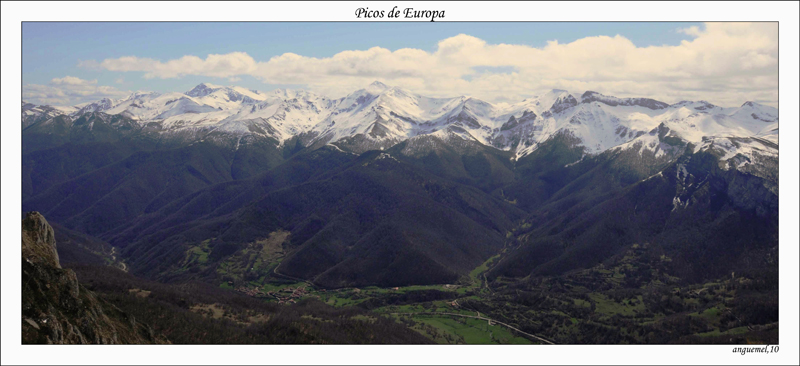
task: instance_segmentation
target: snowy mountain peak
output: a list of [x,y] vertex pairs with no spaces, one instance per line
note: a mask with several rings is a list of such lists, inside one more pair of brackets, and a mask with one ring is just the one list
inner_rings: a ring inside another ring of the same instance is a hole
[[762,111],[766,113],[772,113],[777,114],[778,109],[773,107],[761,104],[756,102],[748,101],[743,104],[740,108],[741,110],[745,110]]
[[381,82],[376,80],[369,85],[371,87],[387,89],[390,88],[389,86]]
[[217,90],[223,87],[215,85],[208,83],[201,83],[196,86],[191,90],[184,94],[194,97],[202,97],[212,93]]
[[579,104],[578,101],[570,94],[565,91],[560,91],[560,93],[552,104],[549,110],[550,113],[555,114],[560,113]]
[[380,94],[390,89],[391,89],[391,87],[379,81],[374,81],[374,82],[367,86],[366,91],[371,94]]
[[142,91],[138,91],[134,92],[124,99],[122,100],[129,100],[138,99],[146,97],[156,97],[160,95],[161,94],[156,92]]
[[100,100],[83,106],[77,113],[80,114],[92,112],[99,112],[106,111],[114,107],[116,103],[115,101],[109,98],[104,98]]
[[531,98],[523,100],[522,102],[505,107],[504,110],[508,110],[519,118],[519,113],[525,110],[530,110],[540,115],[544,115],[556,105],[561,105],[551,112],[553,113],[557,113],[565,109],[569,108],[578,104],[577,100],[566,90],[557,89],[553,89],[547,92]]
[[747,101],[733,114],[733,117],[742,120],[755,120],[761,122],[778,122],[778,111],[776,108],[760,104],[752,101]]
[[535,98],[545,107],[550,107],[545,104],[553,105],[549,102],[565,97],[571,94],[568,91],[560,89],[553,89]]

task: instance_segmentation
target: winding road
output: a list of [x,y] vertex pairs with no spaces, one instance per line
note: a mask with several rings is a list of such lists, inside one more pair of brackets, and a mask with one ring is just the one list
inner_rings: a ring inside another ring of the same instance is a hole
[[280,273],[277,271],[280,266],[280,262],[273,270],[273,274],[277,275],[278,276],[293,280],[300,282],[304,282],[307,286],[311,286],[314,287],[315,285],[311,282],[310,281],[295,277],[287,275]]
[[118,268],[125,272],[128,272],[128,268],[126,264],[122,260],[118,261],[117,262],[116,252],[117,248],[112,246],[111,252],[110,255],[112,260],[112,264],[117,265]]

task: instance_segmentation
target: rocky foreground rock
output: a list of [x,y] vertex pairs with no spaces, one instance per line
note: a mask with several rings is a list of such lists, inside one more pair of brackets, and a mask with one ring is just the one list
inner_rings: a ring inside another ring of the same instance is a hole
[[137,344],[168,343],[164,337],[155,334],[149,326],[137,322],[134,317],[123,312],[114,306],[100,299],[80,284],[74,271],[61,267],[56,249],[54,230],[40,213],[34,211],[27,214],[22,223],[22,344]]

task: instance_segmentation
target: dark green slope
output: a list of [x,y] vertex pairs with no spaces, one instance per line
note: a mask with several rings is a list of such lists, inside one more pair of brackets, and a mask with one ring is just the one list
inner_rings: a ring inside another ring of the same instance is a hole
[[143,139],[138,141],[127,139],[122,139],[117,141],[76,144],[68,142],[60,146],[53,148],[38,150],[22,156],[23,200],[43,192],[54,185],[65,182],[126,158],[138,150],[152,150],[154,144]]
[[584,153],[584,148],[578,145],[579,140],[568,134],[560,133],[540,144],[534,152],[519,159],[515,165],[515,178],[513,182],[503,188],[503,195],[510,200],[515,200],[520,208],[530,211],[561,189],[570,182],[584,173],[586,168],[585,164],[577,167],[567,167],[568,164],[572,164],[580,160]]
[[[136,152],[153,152],[148,157],[160,156],[164,159],[176,158],[172,150],[195,151],[197,145],[204,149],[211,150],[224,158],[225,170],[229,180],[244,179],[255,176],[277,165],[297,150],[280,146],[275,139],[256,135],[238,135],[221,132],[198,130],[190,134],[158,133],[158,126],[140,126],[138,122],[123,115],[110,115],[100,112],[94,112],[75,117],[61,115],[37,121],[23,130],[23,199],[31,198],[58,184],[65,183],[86,174],[95,173],[95,177],[109,172],[97,170],[128,158]],[[220,164],[216,156],[209,160],[210,165]],[[186,162],[179,158],[171,164],[178,165]],[[141,154],[132,160],[142,159]],[[159,167],[152,167],[156,172]]]
[[500,188],[514,181],[514,167],[511,161],[512,153],[499,150],[483,145],[476,141],[468,141],[455,134],[450,134],[446,140],[438,136],[430,135],[419,136],[402,142],[390,148],[388,152],[401,159],[441,177],[460,183],[477,187],[487,192]]
[[99,235],[129,222],[137,216],[157,209],[177,198],[213,184],[231,180],[230,169],[231,153],[212,144],[201,143],[178,149],[162,151],[139,151],[122,160],[52,187],[41,194],[23,201],[23,210],[39,210],[56,222],[91,235]]
[[[766,266],[766,253],[777,247],[777,196],[772,193],[763,179],[734,170],[722,170],[718,166],[716,157],[708,153],[687,154],[658,174],[631,185],[615,189],[607,183],[614,178],[588,173],[581,178],[587,178],[586,188],[566,193],[559,192],[538,210],[533,212],[523,230],[516,232],[520,246],[505,256],[491,272],[491,276],[559,275],[571,270],[593,266],[636,243],[649,243],[663,248],[668,256],[675,258],[673,268],[684,279],[697,281],[720,276],[737,268]],[[592,184],[607,188],[600,191],[590,189]],[[762,257],[754,261],[753,255]]]
[[[333,287],[370,284],[389,285],[420,283],[440,283],[453,281],[502,248],[505,233],[522,214],[519,210],[474,188],[447,181],[395,159],[389,154],[372,151],[341,167],[316,176],[304,183],[296,183],[270,192],[249,203],[227,195],[237,190],[217,185],[201,193],[203,197],[229,197],[243,207],[234,212],[228,208],[206,215],[195,221],[183,224],[156,226],[164,229],[153,232],[146,228],[137,231],[147,233],[125,248],[125,256],[131,259],[134,270],[149,276],[163,274],[183,258],[187,243],[196,243],[207,238],[216,238],[209,257],[210,261],[220,261],[243,248],[246,243],[261,239],[279,229],[291,231],[291,251],[278,270],[291,276],[313,279],[321,285]],[[284,174],[266,174],[261,181],[284,179],[294,173],[302,175],[297,161],[288,167],[274,169]],[[183,206],[201,206],[197,212],[208,212],[210,207],[201,202],[190,201]],[[354,156],[325,147],[326,152],[314,152],[349,157]],[[243,197],[254,198],[255,193],[240,193]]]
[[122,115],[110,115],[100,112],[87,113],[77,117],[71,117],[67,115],[60,115],[44,120],[39,121],[23,129],[22,138],[23,154],[39,150],[56,147],[66,143],[81,144],[103,142],[113,142],[128,137],[140,136],[146,133],[135,120]]
[[72,122],[72,118],[65,115],[59,115],[57,116],[40,120],[23,129],[22,134],[22,151],[23,155],[30,152],[59,146],[69,142],[69,133]]
[[[284,160],[282,148],[274,140],[250,135],[241,137],[218,133],[205,134],[204,141],[187,144],[146,134],[102,135],[104,120],[114,117],[103,114],[90,114],[77,119],[68,133],[79,136],[82,128],[88,137],[84,139],[73,138],[60,146],[31,152],[23,156],[23,210],[38,210],[47,214],[53,221],[92,235],[102,236],[111,230],[129,222],[140,215],[155,211],[174,200],[214,184],[253,177],[279,164]],[[88,123],[92,124],[91,130],[84,126]],[[107,127],[106,131],[117,131]]]
[[[123,229],[106,235],[110,242],[124,248],[131,243],[139,241],[158,242],[168,237],[208,223],[217,221],[251,204],[267,193],[311,180],[351,162],[357,156],[341,152],[329,146],[315,151],[298,154],[275,168],[249,179],[221,183],[179,198],[155,211],[139,216]],[[190,230],[193,235],[190,239],[200,241],[208,238],[199,230]]]
[[[293,276],[313,279],[323,285],[335,287],[351,285],[378,284],[382,285],[419,284],[449,282],[478,265],[502,247],[504,233],[521,213],[512,206],[489,196],[477,189],[452,183],[400,162],[385,153],[371,152],[361,156],[352,167],[333,177],[275,192],[241,213],[243,227],[262,222],[286,223],[284,227],[299,228],[298,233],[301,237],[291,242],[298,247],[281,265],[279,270]],[[221,238],[235,238],[246,229],[236,225]],[[320,231],[304,230],[312,215]]]
[[50,226],[52,226],[54,230],[60,262],[64,265],[80,264],[99,265],[113,265],[116,254],[116,250],[108,243],[99,239],[67,228],[54,223]]

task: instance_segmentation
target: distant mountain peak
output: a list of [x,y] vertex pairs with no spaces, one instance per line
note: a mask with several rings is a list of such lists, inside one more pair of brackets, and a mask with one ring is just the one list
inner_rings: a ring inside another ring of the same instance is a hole
[[577,105],[578,101],[570,94],[562,95],[567,92],[564,91],[559,95],[557,99],[553,102],[550,108],[550,113],[559,113],[564,111]]
[[200,83],[191,90],[184,94],[194,97],[201,97],[209,94],[219,89],[224,87],[208,83]]
[[778,111],[776,108],[768,106],[755,102],[751,101],[747,101],[740,107],[738,112],[734,115],[746,116],[750,116],[747,118],[750,118],[764,122],[776,122],[778,119]]
[[390,88],[389,86],[381,82],[376,80],[377,81],[374,81],[368,86],[372,87],[389,88]]
[[371,93],[372,94],[380,94],[392,88],[392,87],[389,86],[379,81],[375,81],[370,84],[366,87],[367,92]]

